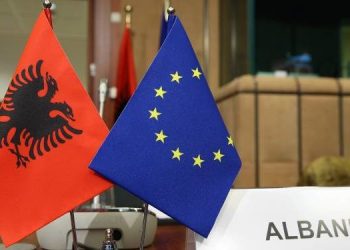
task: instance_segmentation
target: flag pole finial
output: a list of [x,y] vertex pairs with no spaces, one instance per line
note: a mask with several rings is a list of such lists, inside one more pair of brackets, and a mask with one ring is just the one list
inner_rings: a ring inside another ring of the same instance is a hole
[[128,28],[132,27],[131,26],[131,14],[133,10],[133,7],[132,6],[128,4],[128,6],[127,4],[124,8],[125,14],[125,23]]
[[171,4],[170,0],[164,0],[164,15],[166,22],[168,19],[168,15],[167,11],[168,9],[171,5]]
[[175,13],[175,9],[171,6],[169,6],[167,10],[167,13],[170,15],[174,15]]
[[43,0],[42,3],[43,3],[43,7],[46,9],[50,9],[52,6],[52,2],[51,4],[50,0]]

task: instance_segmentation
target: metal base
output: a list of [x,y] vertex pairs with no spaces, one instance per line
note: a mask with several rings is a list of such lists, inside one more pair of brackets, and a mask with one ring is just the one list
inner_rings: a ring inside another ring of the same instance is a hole
[[36,246],[31,244],[25,243],[21,243],[15,244],[9,247],[10,248],[5,248],[5,246],[4,245],[0,243],[0,250],[32,250],[36,249]]
[[[89,248],[99,249],[104,239],[104,233],[106,228],[112,228],[115,232],[115,238],[119,249],[134,248],[138,248],[142,232],[143,210],[139,208],[108,208],[101,212],[93,209],[89,211],[79,212],[74,212],[75,216],[77,236],[79,245]],[[55,250],[72,249],[72,235],[69,212],[63,216],[36,232],[39,243],[42,248]],[[157,227],[157,218],[153,212],[148,212],[147,228],[145,238],[145,246],[151,245],[154,239]]]

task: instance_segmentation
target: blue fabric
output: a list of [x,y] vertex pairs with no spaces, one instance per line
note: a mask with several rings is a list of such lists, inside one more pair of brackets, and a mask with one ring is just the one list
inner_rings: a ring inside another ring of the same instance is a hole
[[159,46],[160,48],[163,43],[167,35],[167,21],[165,19],[164,10],[163,12],[161,22],[160,38]]
[[[90,168],[182,223],[203,236],[207,237],[223,204],[229,190],[240,168],[241,164],[239,157],[233,145],[228,145],[228,132],[220,115],[203,73],[199,77],[193,77],[193,68],[202,71],[186,33],[179,19],[176,18],[170,32],[149,69],[92,162]],[[167,137],[164,142],[156,141],[156,135],[162,130]],[[168,92],[162,96],[156,97],[156,90],[161,87]],[[173,152],[178,148],[183,154],[179,160],[173,157]],[[223,156],[220,162],[214,159],[214,155],[219,149]],[[172,80],[176,70],[182,77],[178,83]],[[161,114],[157,116],[158,120],[149,117],[155,108]],[[198,154],[203,161],[201,166],[195,164],[194,158],[198,158]]]
[[167,26],[167,35],[169,34],[173,26],[174,26],[175,20],[177,20],[177,18],[174,14],[170,14],[168,15]]
[[158,47],[161,47],[168,34],[173,26],[174,23],[176,19],[176,16],[174,14],[170,14],[168,15],[168,19],[166,22],[165,17],[163,12],[161,24],[160,43],[160,46]]

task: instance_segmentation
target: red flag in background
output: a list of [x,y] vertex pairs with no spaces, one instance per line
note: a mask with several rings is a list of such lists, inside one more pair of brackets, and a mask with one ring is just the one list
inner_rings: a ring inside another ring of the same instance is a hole
[[87,93],[81,84],[74,70],[57,39],[43,10],[33,29],[3,101],[0,107],[0,234],[5,244],[9,246],[105,190],[111,187],[110,183],[98,176],[88,169],[88,165],[107,134],[108,130]]
[[116,88],[117,86],[116,110],[116,117],[118,117],[134,92],[137,84],[135,70],[133,53],[132,49],[131,32],[130,28],[126,26],[124,32],[122,39],[121,44],[119,51],[119,57],[118,66]]

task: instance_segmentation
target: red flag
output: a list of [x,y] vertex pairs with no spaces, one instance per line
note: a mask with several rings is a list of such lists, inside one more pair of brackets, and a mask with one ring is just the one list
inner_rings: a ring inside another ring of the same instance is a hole
[[131,32],[130,28],[126,26],[124,32],[122,39],[121,44],[119,51],[119,56],[117,77],[117,81],[116,85],[117,89],[116,108],[116,112],[117,118],[119,115],[134,92],[137,84],[136,79],[135,69],[134,62],[132,47],[131,36]]
[[111,187],[110,183],[98,176],[88,169],[88,165],[100,145],[107,134],[108,129],[100,117],[90,98],[81,84],[74,70],[57,39],[43,10],[33,29],[20,60],[17,68],[0,107],[0,209],[0,234],[6,246],[9,246],[105,190]]

